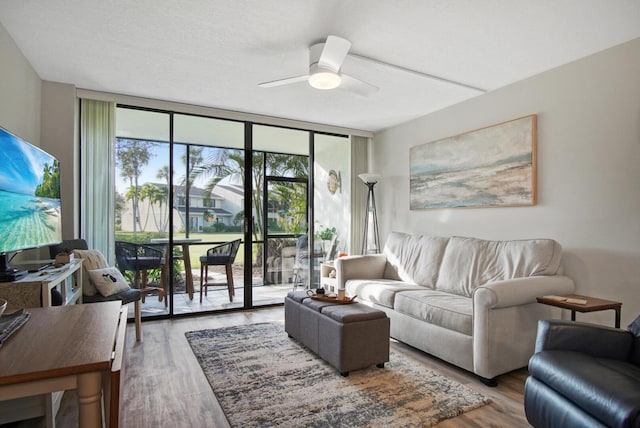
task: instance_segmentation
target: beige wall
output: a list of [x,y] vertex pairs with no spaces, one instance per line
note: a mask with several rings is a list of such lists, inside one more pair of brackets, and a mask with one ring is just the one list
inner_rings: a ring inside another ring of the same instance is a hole
[[[41,146],[41,90],[42,84],[39,77],[4,28],[0,24],[0,86],[0,126],[29,142],[37,146]],[[15,261],[43,258],[47,252],[42,250],[31,250],[19,254]]]
[[[563,244],[566,273],[575,279],[579,293],[623,301],[622,320],[625,326],[640,313],[640,38],[627,43],[376,134],[371,146],[373,169],[384,175],[376,191],[382,237],[394,230],[447,236],[454,235],[470,236],[488,239],[553,238]],[[538,113],[538,205],[534,207],[467,209],[446,209],[413,211],[409,210],[409,147],[527,115]],[[578,315],[578,319],[613,325],[613,311],[594,314]]]
[[61,209],[63,214],[62,223],[63,239],[71,239],[78,236],[77,220],[79,211],[77,207],[78,195],[78,164],[79,154],[77,113],[78,105],[75,86],[66,84],[43,81],[42,88],[41,148],[55,156],[60,161],[61,173]]
[[5,29],[0,24],[0,126],[37,146],[40,144],[41,80]]
[[5,29],[0,25],[0,98],[0,126],[30,142],[55,156],[61,163],[63,230],[63,238],[71,238],[75,236],[77,214],[75,188],[77,163],[77,107],[75,87],[71,85],[42,81]]

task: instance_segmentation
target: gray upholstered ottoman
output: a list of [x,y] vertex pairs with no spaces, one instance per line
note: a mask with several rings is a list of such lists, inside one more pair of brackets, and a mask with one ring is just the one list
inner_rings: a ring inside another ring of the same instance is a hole
[[289,293],[285,300],[285,330],[289,336],[299,341],[334,367],[345,377],[350,371],[375,365],[384,368],[384,363],[389,361],[389,339],[390,321],[384,312],[360,303],[342,304],[313,300],[303,291]]

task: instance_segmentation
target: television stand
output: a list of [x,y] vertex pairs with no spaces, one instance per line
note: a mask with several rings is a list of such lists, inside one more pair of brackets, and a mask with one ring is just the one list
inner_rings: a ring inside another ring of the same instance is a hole
[[14,263],[14,266],[29,273],[36,273],[48,268],[53,265],[53,260],[36,260],[38,261],[18,262]]

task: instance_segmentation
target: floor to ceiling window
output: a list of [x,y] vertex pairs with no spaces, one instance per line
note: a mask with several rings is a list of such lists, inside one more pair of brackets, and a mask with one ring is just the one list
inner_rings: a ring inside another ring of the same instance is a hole
[[[116,110],[116,226],[115,239],[121,246],[135,244],[138,258],[148,264],[143,271],[125,270],[125,274],[140,287],[146,287],[143,316],[163,316],[282,303],[284,295],[295,287],[313,287],[317,284],[316,271],[321,261],[336,254],[336,241],[322,242],[329,228],[337,235],[347,233],[348,214],[343,222],[320,215],[316,220],[310,208],[313,180],[310,170],[318,170],[324,181],[324,163],[318,163],[312,168],[310,152],[315,137],[322,149],[328,140],[335,144],[337,138],[344,147],[339,151],[331,149],[337,158],[348,159],[348,138],[321,135],[313,132],[177,113],[118,106]],[[230,267],[212,262],[213,258],[207,256],[210,249],[215,256],[220,247],[237,240],[241,240],[234,262]],[[333,194],[338,191],[340,176],[348,167],[341,163],[331,175]],[[206,276],[200,273],[204,260],[208,260]],[[316,150],[321,159],[327,159],[326,150]],[[309,235],[315,228],[316,236]]]

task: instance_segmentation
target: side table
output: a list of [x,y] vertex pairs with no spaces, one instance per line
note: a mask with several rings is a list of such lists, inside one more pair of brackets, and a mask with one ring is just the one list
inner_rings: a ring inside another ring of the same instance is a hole
[[320,286],[324,288],[327,294],[333,293],[337,293],[337,279],[335,276],[331,277],[331,271],[335,271],[334,261],[328,261],[326,262],[322,262],[320,266]]
[[615,310],[615,328],[620,328],[621,309],[622,303],[588,296],[573,294],[565,294],[557,296],[567,299],[577,299],[586,300],[586,304],[572,303],[568,302],[565,300],[559,300],[542,297],[536,297],[537,302],[548,305],[570,310],[571,312],[571,320],[574,321],[576,320],[575,316],[577,312],[585,313],[606,310]]

